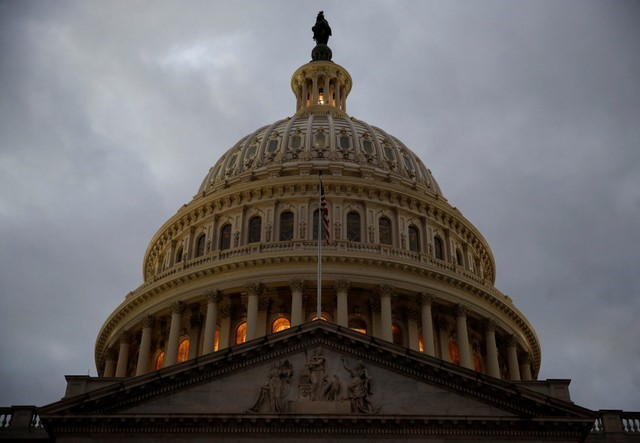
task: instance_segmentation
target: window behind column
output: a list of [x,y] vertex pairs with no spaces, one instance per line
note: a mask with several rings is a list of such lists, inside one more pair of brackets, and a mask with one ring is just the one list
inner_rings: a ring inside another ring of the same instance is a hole
[[163,364],[165,354],[164,351],[160,351],[156,357],[154,365],[154,369],[157,370],[161,369]]
[[272,324],[272,329],[271,327],[272,333],[274,333],[279,332],[290,328],[291,324],[289,320],[285,317],[279,317],[274,320]]
[[392,327],[392,331],[393,343],[399,345],[403,345],[403,332],[399,325],[397,323],[393,322]]
[[246,320],[237,325],[236,331],[235,344],[240,344],[245,342],[246,340],[247,324]]
[[367,325],[365,321],[363,319],[355,317],[356,318],[350,318],[348,323],[348,327],[353,330],[359,332],[363,334],[367,334]]
[[178,348],[178,352],[177,361],[178,363],[186,361],[188,359],[189,349],[189,339],[183,339],[180,343]]

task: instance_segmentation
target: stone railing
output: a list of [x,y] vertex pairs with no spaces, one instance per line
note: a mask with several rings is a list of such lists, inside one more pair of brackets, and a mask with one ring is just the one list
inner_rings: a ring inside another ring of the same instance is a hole
[[36,406],[12,406],[10,407],[0,407],[0,440],[18,440],[27,439],[31,440],[36,439],[48,439],[49,437],[40,420]]
[[640,412],[627,412],[619,410],[600,410],[587,441],[599,442],[614,441],[618,442],[631,441],[640,441]]

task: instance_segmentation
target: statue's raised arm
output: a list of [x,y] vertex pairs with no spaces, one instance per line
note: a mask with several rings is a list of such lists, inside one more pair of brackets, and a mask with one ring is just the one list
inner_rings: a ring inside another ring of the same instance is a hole
[[327,45],[329,37],[332,35],[330,27],[328,21],[324,17],[323,11],[320,11],[317,16],[316,23],[312,28],[313,34],[313,38],[318,45]]

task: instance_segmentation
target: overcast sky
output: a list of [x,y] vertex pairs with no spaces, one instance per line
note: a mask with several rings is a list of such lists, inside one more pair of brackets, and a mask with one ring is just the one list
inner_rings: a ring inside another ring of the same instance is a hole
[[295,100],[288,84],[295,69],[310,60],[313,23],[322,8],[334,32],[330,42],[335,61],[349,70],[355,83],[347,107],[350,114],[394,134],[421,157],[436,177],[446,197],[484,234],[496,258],[498,288],[510,296],[536,329],[542,345],[541,378],[570,378],[572,399],[586,408],[640,410],[640,2],[615,1],[350,1],[228,1],[79,1],[13,1],[0,4],[0,405],[50,403],[64,395],[64,374],[96,374],[93,350],[99,327],[127,293],[142,283],[142,257],[152,235],[182,204],[190,201],[211,165],[243,135],[295,112]]

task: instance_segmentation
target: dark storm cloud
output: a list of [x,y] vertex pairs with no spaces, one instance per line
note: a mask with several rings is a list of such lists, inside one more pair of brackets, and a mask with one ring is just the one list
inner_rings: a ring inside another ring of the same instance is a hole
[[[480,229],[495,253],[499,289],[510,295],[538,332],[543,350],[542,378],[572,378],[572,399],[586,407],[640,409],[637,393],[640,386],[640,299],[635,279],[640,263],[638,223],[640,216],[640,89],[639,8],[635,2],[328,2],[322,5],[334,31],[331,41],[335,61],[350,70],[355,84],[347,106],[350,113],[399,137],[422,158],[435,175],[449,201]],[[209,166],[241,137],[256,128],[293,113],[295,103],[289,87],[290,74],[309,59],[313,44],[310,29],[319,5],[311,2],[112,2],[0,3],[0,270],[2,354],[0,404],[47,403],[63,395],[63,374],[96,373],[92,355],[95,336],[109,314],[141,281],[141,261],[148,241],[158,227],[195,193]]]

